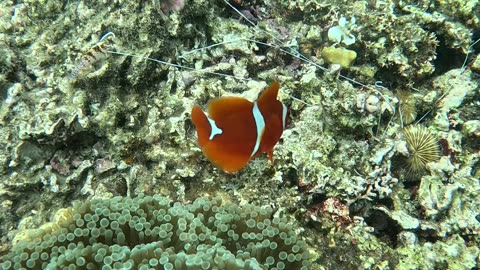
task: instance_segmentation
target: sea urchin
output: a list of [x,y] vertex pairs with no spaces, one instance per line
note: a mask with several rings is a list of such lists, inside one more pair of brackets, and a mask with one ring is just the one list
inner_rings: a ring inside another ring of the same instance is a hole
[[427,163],[437,161],[440,156],[440,150],[438,142],[435,136],[425,127],[421,125],[408,125],[402,132],[404,136],[407,146],[409,152],[409,156],[405,158],[400,162],[403,168],[399,170],[404,172],[403,178],[411,179],[420,176],[424,172]]

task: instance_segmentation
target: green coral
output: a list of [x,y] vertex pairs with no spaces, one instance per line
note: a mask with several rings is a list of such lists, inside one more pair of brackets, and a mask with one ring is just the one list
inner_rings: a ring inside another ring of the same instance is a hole
[[238,206],[231,204],[222,204],[219,198],[212,199],[200,198],[189,204],[171,203],[166,197],[141,195],[136,198],[115,197],[108,200],[93,200],[59,211],[52,222],[44,225],[38,229],[27,230],[19,233],[14,241],[15,245],[12,252],[7,255],[0,269],[81,269],[218,269],[307,269],[309,255],[306,250],[306,244],[298,238],[291,224],[283,217],[272,217],[273,209],[250,205]]

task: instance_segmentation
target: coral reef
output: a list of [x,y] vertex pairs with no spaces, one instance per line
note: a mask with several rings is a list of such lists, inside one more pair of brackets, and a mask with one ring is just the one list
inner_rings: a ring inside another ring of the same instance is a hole
[[[133,197],[140,193],[168,197],[185,205],[202,196],[219,196],[238,205],[271,205],[276,211],[270,219],[293,215],[297,220],[297,240],[304,240],[316,259],[309,269],[383,269],[406,268],[424,261],[428,267],[466,269],[479,266],[480,150],[478,48],[472,45],[472,35],[480,30],[478,1],[449,0],[445,1],[291,1],[234,1],[239,13],[220,1],[191,0],[187,1],[0,1],[0,94],[4,100],[0,109],[0,195],[0,255],[2,260],[16,252],[12,240],[23,231],[41,226],[58,210],[69,206],[74,201],[107,200],[116,196]],[[258,157],[237,174],[226,174],[215,169],[198,148],[190,115],[194,103],[204,106],[211,98],[227,95],[239,95],[252,100],[273,80],[280,82],[279,98],[290,108],[291,119],[275,151],[273,165],[265,157]],[[420,124],[431,132],[440,146],[439,158],[422,165],[422,173],[413,181],[400,181],[406,176],[395,171],[395,157],[413,155],[410,144],[402,132],[407,125]],[[346,68],[324,65],[331,60],[321,58],[326,47],[351,52]],[[96,45],[101,56],[87,63],[82,61]],[[108,47],[99,47],[100,38],[110,32]],[[89,68],[75,73],[84,63]]]
[[[451,237],[444,242],[428,243],[421,245],[409,242],[405,236],[405,243],[398,251],[401,259],[396,269],[410,269],[414,268],[423,269],[436,269],[440,268],[453,269],[473,269],[476,265],[475,260],[479,257],[478,250],[474,247],[465,246],[465,241],[460,236],[456,235]],[[414,248],[412,253],[412,246]]]
[[363,57],[356,62],[364,68],[373,66],[380,69],[377,76],[385,80],[411,83],[417,79],[425,78],[433,74],[435,70],[445,70],[442,65],[462,61],[464,56],[469,50],[472,34],[480,29],[478,2],[474,1],[453,0],[449,1],[373,1],[357,1],[353,3],[346,1],[335,1],[331,3],[327,1],[286,1],[275,1],[275,7],[282,7],[274,10],[281,10],[280,14],[274,14],[274,17],[284,17],[294,23],[302,20],[302,24],[313,25],[319,25],[321,29],[334,29],[335,35],[323,35],[323,39],[318,40],[307,40],[303,42],[314,42],[324,46],[330,45],[320,43],[328,39],[338,42],[339,35],[344,32],[337,30],[346,29],[340,25],[346,25],[346,18],[355,18],[354,25],[347,33],[355,37],[355,43],[348,43],[358,54],[361,50]]

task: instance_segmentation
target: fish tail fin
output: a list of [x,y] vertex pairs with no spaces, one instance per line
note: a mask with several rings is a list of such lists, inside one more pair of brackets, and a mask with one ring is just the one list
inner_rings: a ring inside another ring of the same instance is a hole
[[273,165],[274,161],[273,154],[273,149],[271,149],[266,152],[269,160]]

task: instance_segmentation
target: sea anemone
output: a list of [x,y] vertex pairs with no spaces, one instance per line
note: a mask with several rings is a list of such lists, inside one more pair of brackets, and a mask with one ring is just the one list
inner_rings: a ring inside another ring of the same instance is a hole
[[394,166],[397,167],[401,178],[408,180],[415,180],[422,176],[425,171],[427,163],[433,162],[438,160],[440,156],[440,147],[437,138],[425,127],[421,125],[408,125],[402,132],[405,139],[409,155],[406,157],[400,157],[394,160]]
[[20,231],[13,241],[12,252],[1,258],[0,269],[200,269],[294,269],[305,270],[309,269],[310,255],[307,244],[298,235],[298,228],[285,217],[274,217],[274,209],[246,204],[241,206],[230,203],[223,203],[221,198],[198,198],[192,203],[171,202],[168,198],[157,195],[152,197],[141,194],[136,198],[117,197],[106,199],[89,200],[58,211],[51,222],[44,224],[39,228]]

